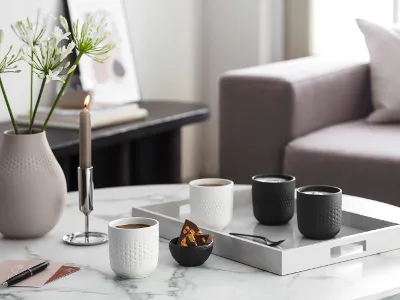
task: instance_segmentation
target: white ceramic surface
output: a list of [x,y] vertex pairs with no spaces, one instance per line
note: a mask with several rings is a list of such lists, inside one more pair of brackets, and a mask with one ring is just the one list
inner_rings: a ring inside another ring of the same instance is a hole
[[[208,178],[206,179],[200,179],[194,180],[189,183],[190,187],[190,194],[189,201],[191,209],[191,220],[200,226],[212,229],[222,229],[229,225],[232,219],[233,211],[233,192],[234,184],[231,180],[212,178]],[[206,184],[221,184],[221,186],[201,186]]]
[[[159,225],[156,220],[147,218],[135,218],[132,217],[119,219],[111,222],[108,227],[109,243],[109,252],[110,264],[113,271],[118,275],[125,278],[144,278],[150,276],[156,268],[158,263],[159,247]],[[130,229],[116,228],[119,226],[129,224],[142,224],[149,225],[149,227]]]
[[[390,252],[285,276],[279,276],[213,255],[201,267],[185,268],[178,265],[170,254],[167,240],[160,239],[159,263],[154,273],[148,278],[137,280],[132,279],[124,280],[116,276],[110,267],[108,256],[109,248],[107,244],[90,247],[75,247],[64,244],[61,239],[64,234],[81,231],[84,227],[84,217],[78,209],[78,193],[69,193],[67,200],[67,205],[62,217],[56,227],[43,238],[23,241],[0,238],[0,251],[1,261],[12,259],[47,259],[74,265],[82,269],[78,272],[40,288],[19,287],[0,290],[0,299],[37,300],[74,300],[78,299],[93,300],[176,300],[235,299],[258,300],[262,299],[285,300],[307,300],[320,299],[327,300],[358,299],[375,300],[400,292],[400,250]],[[106,232],[110,221],[131,215],[132,207],[136,207],[165,202],[188,199],[190,188],[186,185],[151,185],[94,190],[95,210],[90,214],[92,230]],[[357,197],[354,201],[343,201],[344,209],[377,212],[384,217],[392,217],[394,221],[400,221],[400,209],[373,201],[365,200],[362,205]],[[235,185],[235,191],[247,192],[251,190],[251,186]]]
[[64,174],[48,143],[45,131],[29,135],[23,134],[16,135],[10,131],[4,133],[1,143],[0,150],[0,233],[12,238],[33,238],[45,235],[57,224],[64,208],[67,195],[67,188]]

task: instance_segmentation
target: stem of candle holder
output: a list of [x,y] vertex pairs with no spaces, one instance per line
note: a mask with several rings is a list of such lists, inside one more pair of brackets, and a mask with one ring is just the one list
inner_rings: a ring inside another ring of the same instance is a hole
[[89,243],[89,215],[85,215],[85,242],[88,243]]
[[79,208],[81,212],[85,215],[85,232],[81,232],[69,234],[64,236],[63,239],[67,244],[83,246],[98,245],[107,242],[108,238],[107,234],[99,232],[91,232],[89,229],[89,215],[93,210],[93,192],[94,188],[93,179],[93,167],[83,169],[83,168],[78,167],[78,182],[79,204]]
[[85,232],[89,232],[89,217],[87,214],[85,217]]

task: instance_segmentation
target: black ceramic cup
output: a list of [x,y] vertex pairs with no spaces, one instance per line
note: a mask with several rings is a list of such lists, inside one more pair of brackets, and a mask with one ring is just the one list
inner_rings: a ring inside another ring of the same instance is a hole
[[295,185],[296,187],[295,177],[290,175],[265,174],[263,175],[257,175],[252,177],[252,194],[253,212],[256,219],[263,225],[281,225],[289,222],[292,218],[294,214]]
[[193,267],[202,265],[209,257],[211,255],[213,247],[213,241],[211,244],[199,246],[191,247],[183,247],[177,244],[179,237],[178,237],[171,240],[169,244],[169,249],[174,259],[181,265],[187,267]]
[[339,188],[331,186],[306,186],[297,189],[297,218],[299,231],[306,238],[319,240],[330,239],[334,237],[340,232],[342,223],[342,190]]

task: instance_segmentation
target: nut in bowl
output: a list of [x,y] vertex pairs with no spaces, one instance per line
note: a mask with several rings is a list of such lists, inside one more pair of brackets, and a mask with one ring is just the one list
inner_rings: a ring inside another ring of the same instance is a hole
[[213,246],[213,239],[212,235],[204,235],[199,228],[195,224],[190,221],[186,220],[181,231],[180,236],[175,238],[170,241],[169,246],[170,251],[174,259],[181,265],[187,267],[193,267],[202,265],[208,259],[212,252]]

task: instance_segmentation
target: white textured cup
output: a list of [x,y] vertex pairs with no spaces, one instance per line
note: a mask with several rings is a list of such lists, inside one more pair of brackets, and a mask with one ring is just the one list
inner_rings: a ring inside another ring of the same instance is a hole
[[[156,268],[158,263],[159,249],[159,224],[156,220],[148,218],[141,218],[131,217],[115,220],[110,222],[108,227],[109,243],[109,255],[111,268],[118,276],[126,278],[144,278],[150,276]],[[127,229],[117,228],[115,227],[128,224],[145,224],[150,226],[148,227],[133,229]]]
[[[217,230],[222,229],[228,226],[232,219],[233,211],[233,190],[234,184],[231,180],[212,178],[205,179],[200,179],[194,180],[189,183],[190,187],[190,197],[189,204],[190,202],[191,220],[201,226]],[[221,184],[221,186],[210,186],[212,187],[201,186],[205,184]]]

